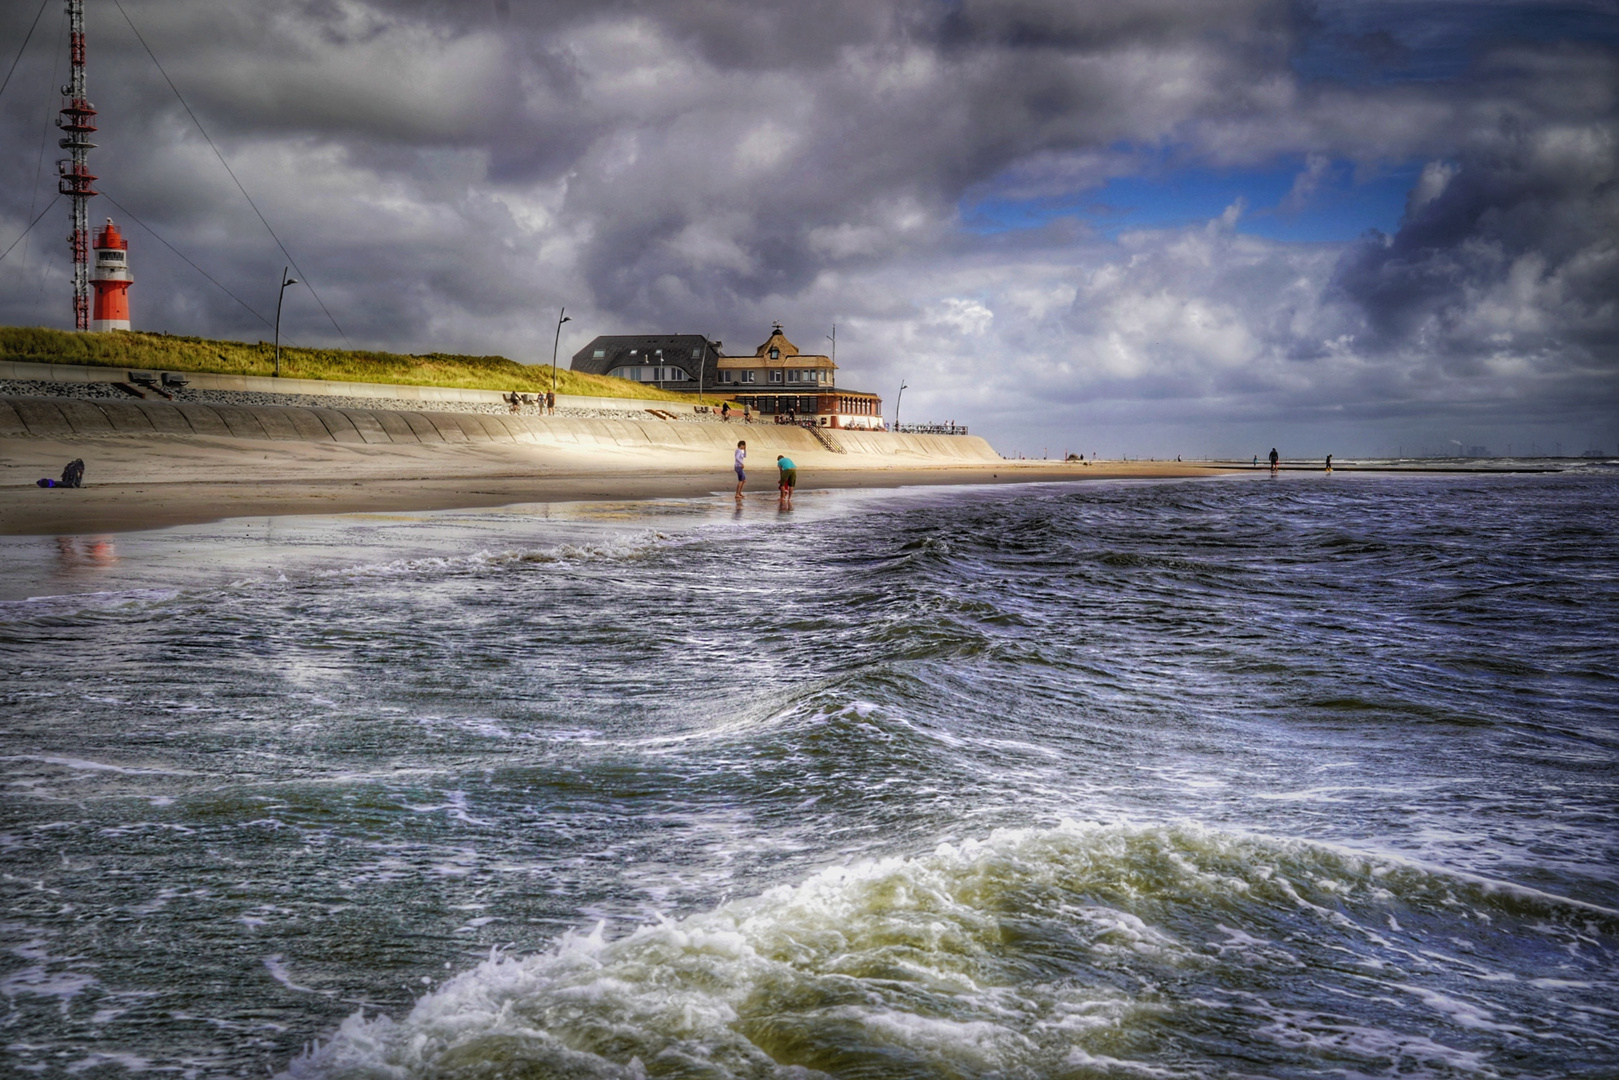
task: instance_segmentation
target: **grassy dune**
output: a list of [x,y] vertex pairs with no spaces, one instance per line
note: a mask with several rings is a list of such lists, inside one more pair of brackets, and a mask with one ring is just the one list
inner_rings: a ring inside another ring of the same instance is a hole
[[[269,376],[275,372],[273,344],[213,340],[144,332],[76,333],[43,328],[0,327],[0,360],[135,369]],[[282,345],[282,377],[340,381],[448,387],[504,391],[543,392],[551,389],[551,366],[524,366],[501,356],[466,356],[446,354],[402,355],[378,352],[296,348]],[[623,380],[562,369],[557,372],[556,391],[565,394],[691,402],[691,398]]]

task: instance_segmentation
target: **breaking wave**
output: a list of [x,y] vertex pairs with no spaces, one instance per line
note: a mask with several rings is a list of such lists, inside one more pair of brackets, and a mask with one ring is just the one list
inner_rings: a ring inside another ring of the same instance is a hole
[[[1250,1061],[1272,1048],[1269,1066],[1315,1066],[1407,1076],[1486,1072],[1481,1041],[1567,1037],[1554,1000],[1509,958],[1476,953],[1465,964],[1437,964],[1423,954],[1446,926],[1465,919],[1541,939],[1546,950],[1584,955],[1583,978],[1610,978],[1619,912],[1328,846],[1222,833],[1190,824],[1147,827],[1064,822],[1049,829],[1006,830],[914,858],[890,858],[825,870],[798,884],[607,939],[603,927],[567,934],[546,952],[519,958],[496,955],[420,1000],[403,1020],[357,1014],[290,1067],[291,1078],[781,1076],[897,1077],[1125,1075],[1206,1076],[1229,1045]],[[1366,994],[1385,994],[1403,1006],[1371,1026],[1313,987],[1322,968],[1358,969]],[[1467,991],[1468,976],[1523,985],[1526,1010],[1507,1021]],[[1190,999],[1168,991],[1190,980],[1203,991]]]

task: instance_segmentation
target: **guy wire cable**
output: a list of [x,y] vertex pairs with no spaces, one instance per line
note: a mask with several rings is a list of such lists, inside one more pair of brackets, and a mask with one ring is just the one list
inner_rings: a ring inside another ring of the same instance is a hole
[[58,193],[11,244],[6,248],[4,252],[0,252],[0,261],[4,260],[10,253],[29,233],[59,200],[63,197]]
[[147,53],[233,181],[294,269],[298,271],[301,281],[309,290],[351,350],[354,346],[309,281],[308,275],[303,272],[257,206],[174,83],[118,0],[112,0]]
[[99,194],[107,199],[112,205],[156,239],[210,282],[224,292],[267,326],[273,325],[270,321],[221,283],[215,279],[183,253],[176,248],[150,226],[121,204],[103,189]]
[[0,81],[0,95],[2,95],[16,69],[49,0],[42,0],[41,5],[17,54],[3,81]]

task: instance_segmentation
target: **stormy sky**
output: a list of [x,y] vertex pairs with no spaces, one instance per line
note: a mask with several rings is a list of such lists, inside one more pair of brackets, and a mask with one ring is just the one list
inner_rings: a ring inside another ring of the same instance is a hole
[[[100,110],[93,222],[114,216],[131,236],[132,316],[139,329],[267,340],[284,256],[134,32],[145,41],[315,291],[287,291],[286,340],[413,352],[478,352],[548,363],[557,308],[567,305],[563,356],[600,333],[704,333],[749,352],[779,319],[804,351],[823,350],[835,322],[842,384],[893,397],[906,379],[902,419],[968,422],[1008,454],[1297,455],[1435,451],[1475,446],[1517,453],[1619,448],[1619,3],[1464,0],[825,0],[419,0],[87,0],[90,98]],[[57,88],[67,75],[60,0],[49,0],[0,100],[0,246],[9,244],[55,194]],[[71,326],[63,202],[0,265],[0,323]],[[37,0],[0,2],[0,63],[9,67],[41,7]]]

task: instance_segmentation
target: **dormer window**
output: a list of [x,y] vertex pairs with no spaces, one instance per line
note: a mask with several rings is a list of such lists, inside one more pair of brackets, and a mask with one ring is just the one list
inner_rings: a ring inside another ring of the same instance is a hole
[[769,358],[772,360],[780,360],[780,349],[776,347],[772,347],[769,351]]

